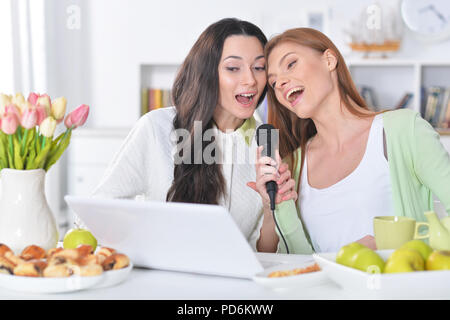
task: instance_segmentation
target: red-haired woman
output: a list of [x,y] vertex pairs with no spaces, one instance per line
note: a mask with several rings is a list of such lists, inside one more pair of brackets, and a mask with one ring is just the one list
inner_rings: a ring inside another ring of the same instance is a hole
[[[298,200],[281,203],[276,213],[291,252],[300,253],[338,251],[340,247],[355,240],[375,249],[372,220],[376,216],[408,216],[420,221],[424,221],[424,211],[433,210],[433,194],[437,196],[450,213],[450,157],[440,142],[439,135],[418,113],[408,109],[383,112],[372,112],[358,93],[342,56],[334,44],[321,32],[307,28],[290,29],[271,39],[265,49],[267,65],[269,120],[280,131],[280,156],[288,160],[297,186]],[[284,247],[281,242],[278,250],[283,251]]]

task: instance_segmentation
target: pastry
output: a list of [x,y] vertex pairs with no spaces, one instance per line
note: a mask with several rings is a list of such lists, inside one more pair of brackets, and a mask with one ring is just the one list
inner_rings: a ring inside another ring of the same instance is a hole
[[15,266],[13,262],[12,262],[8,259],[4,257],[0,256],[0,273],[7,274],[11,274],[15,273],[13,271]]
[[84,245],[79,245],[76,249],[80,255],[81,256],[86,256],[94,253],[92,246],[82,244]]
[[52,248],[47,251],[36,245],[31,245],[26,247],[18,257],[14,253],[8,246],[0,243],[0,273],[19,276],[36,277],[69,277],[73,275],[84,276],[94,276],[101,275],[104,271],[121,269],[127,267],[130,263],[129,258],[123,254],[117,253],[115,249],[104,247],[99,248],[96,255],[91,245],[81,245],[75,249]]
[[59,247],[57,248],[52,248],[47,251],[47,259],[50,259],[54,254],[63,250],[64,250],[63,248]]
[[11,249],[6,245],[2,243],[0,243],[0,256],[4,256],[6,252],[10,252],[13,253]]
[[44,269],[47,267],[47,262],[46,262],[42,260],[30,260],[16,266],[14,269],[14,275],[20,276],[37,277],[41,277],[43,274]]
[[111,270],[115,270],[127,267],[129,264],[129,259],[126,255],[118,253],[117,253],[107,257],[106,257],[102,264],[104,270],[106,271]]
[[34,245],[31,245],[27,247],[23,249],[23,250],[20,257],[21,258],[24,260],[35,260],[44,259],[46,256],[46,251],[42,248],[38,246]]
[[61,257],[67,259],[74,260],[74,261],[80,258],[80,252],[76,249],[62,249],[64,250],[60,250],[52,254],[50,260],[57,257]]
[[92,265],[79,266],[73,269],[74,274],[81,276],[95,276],[99,275],[103,273],[103,269],[101,265],[95,264],[90,264]]
[[88,265],[101,265],[101,264],[97,255],[92,254],[88,254],[88,255],[80,257],[77,261],[79,265],[83,266]]
[[73,271],[71,267],[65,264],[60,264],[56,265],[49,265],[44,269],[43,274],[44,277],[68,277],[72,275]]
[[76,260],[62,256],[53,255],[48,261],[48,265],[59,265],[74,266],[78,265],[77,260]]
[[117,251],[111,248],[106,247],[102,247],[97,251],[97,255],[99,260],[99,263],[102,264],[106,257],[110,256],[115,253]]
[[14,266],[25,262],[25,260],[20,258],[20,257],[13,255],[15,254],[11,251],[7,251],[4,256],[6,258],[14,264]]

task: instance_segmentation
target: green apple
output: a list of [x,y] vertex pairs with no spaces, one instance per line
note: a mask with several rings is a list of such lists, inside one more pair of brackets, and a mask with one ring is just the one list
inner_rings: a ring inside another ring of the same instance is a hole
[[343,265],[363,271],[371,273],[382,273],[384,268],[384,262],[382,258],[374,251],[363,245],[357,242],[353,242],[349,244],[342,247],[339,251],[336,257],[336,262]]
[[423,271],[425,265],[424,260],[421,254],[417,250],[405,248],[399,248],[392,253],[388,259],[385,266],[384,273],[399,273],[404,272]]
[[351,243],[346,245],[342,247],[341,248],[338,252],[336,258],[336,262],[343,265],[350,267],[351,267],[351,261],[355,252],[356,252],[363,248],[368,248],[363,245],[357,242],[353,242]]
[[94,252],[97,246],[97,241],[96,239],[89,230],[78,228],[75,229],[72,229],[67,232],[63,240],[63,247],[66,249],[72,249],[84,244],[89,245],[93,248]]
[[351,263],[351,267],[363,271],[370,273],[383,273],[385,267],[385,263],[383,259],[374,251],[369,248],[365,247],[357,251],[353,256]]
[[416,250],[421,254],[421,255],[425,262],[433,251],[433,249],[427,244],[424,241],[420,240],[411,240],[400,247],[402,248],[406,248]]
[[450,270],[450,251],[448,250],[443,250],[439,251],[435,251],[431,253],[426,262],[426,270]]

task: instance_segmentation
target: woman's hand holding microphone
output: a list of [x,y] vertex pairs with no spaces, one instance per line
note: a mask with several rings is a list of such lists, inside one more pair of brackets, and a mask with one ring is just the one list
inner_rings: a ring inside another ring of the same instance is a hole
[[264,146],[259,146],[257,150],[256,165],[256,182],[248,182],[247,185],[260,194],[263,202],[264,213],[271,213],[269,196],[266,189],[266,183],[270,181],[276,181],[278,189],[275,200],[276,204],[289,200],[297,200],[297,193],[295,189],[295,180],[291,178],[291,174],[287,164],[282,162],[278,150],[276,152],[276,161],[269,157],[260,157]]
[[257,250],[265,252],[276,252],[279,239],[275,231],[276,222],[274,219],[271,209],[270,199],[266,189],[266,183],[270,181],[275,181],[277,185],[277,192],[275,198],[275,204],[290,200],[297,201],[297,193],[295,189],[295,180],[291,178],[291,173],[286,163],[282,163],[278,150],[276,150],[276,161],[269,157],[261,157],[263,146],[259,146],[257,150],[256,165],[256,182],[248,182],[247,185],[260,194],[263,204],[264,215],[263,222],[260,232],[260,237],[257,243]]

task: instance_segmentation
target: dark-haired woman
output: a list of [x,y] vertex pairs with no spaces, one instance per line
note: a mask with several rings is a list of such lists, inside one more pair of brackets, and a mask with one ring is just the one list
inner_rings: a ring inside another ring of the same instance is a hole
[[450,214],[450,157],[440,142],[439,135],[417,112],[406,109],[378,113],[371,111],[358,93],[342,56],[332,42],[322,32],[307,28],[298,28],[286,31],[270,40],[265,49],[268,78],[269,121],[280,130],[280,153],[283,158],[289,158],[299,193],[297,205],[292,201],[281,204],[279,210],[280,224],[290,228],[283,231],[291,252],[302,253],[337,251],[344,245],[356,241],[374,249],[373,220],[374,216],[407,216],[419,221],[425,220],[424,211],[433,210],[433,194],[438,197]]
[[[234,19],[223,19],[209,26],[200,36],[183,62],[172,88],[172,96],[175,107],[171,107],[154,110],[141,117],[129,135],[107,171],[99,186],[94,192],[94,196],[121,198],[141,198],[150,200],[212,204],[218,204],[226,207],[253,248],[259,251],[274,251],[266,243],[273,244],[273,236],[270,231],[275,225],[266,201],[261,201],[261,197],[247,186],[247,182],[255,181],[255,165],[256,143],[254,134],[257,124],[253,113],[264,97],[266,90],[264,47],[267,41],[261,30],[251,23]],[[296,197],[292,182],[286,165],[277,163],[278,171],[266,175],[268,180],[276,178],[280,185],[277,203]],[[264,236],[265,232],[271,236],[268,242]],[[267,193],[261,192],[263,199],[267,199]]]

